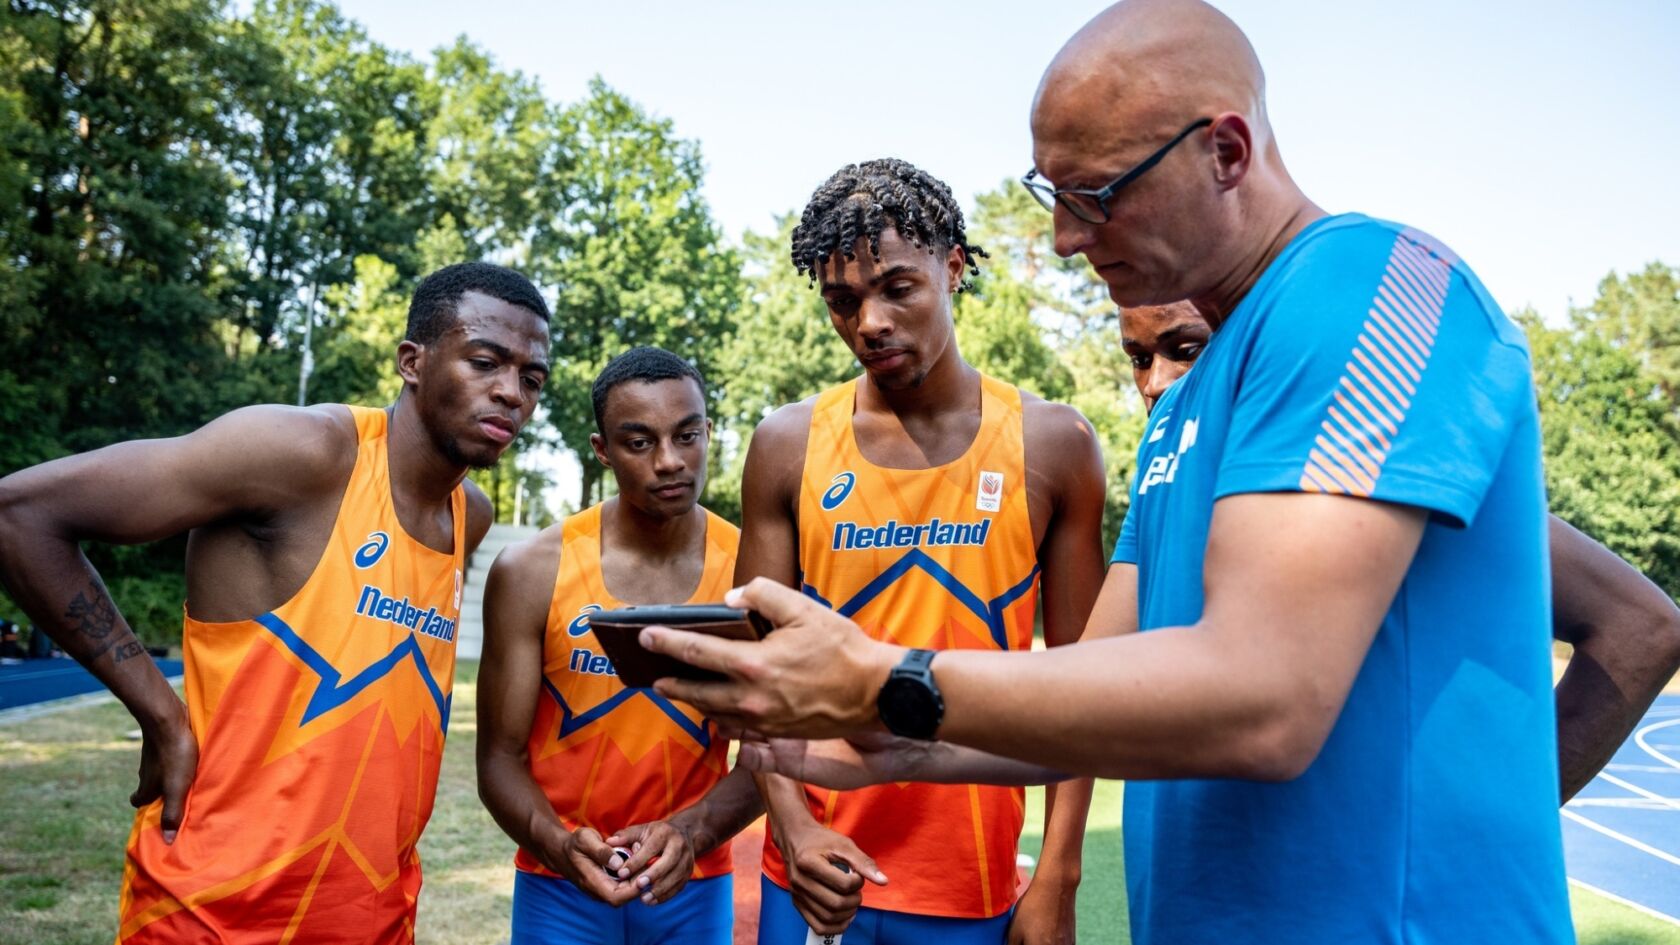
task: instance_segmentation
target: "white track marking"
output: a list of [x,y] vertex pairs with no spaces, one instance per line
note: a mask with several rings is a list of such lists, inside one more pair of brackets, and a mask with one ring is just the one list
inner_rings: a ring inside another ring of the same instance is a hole
[[1658,802],[1676,810],[1680,810],[1680,799],[1668,798],[1637,785],[1605,772],[1600,772],[1599,777],[1624,789],[1632,792],[1650,800]]
[[1559,813],[1586,827],[1674,865],[1680,868],[1680,858],[1599,824],[1567,808],[1562,808]]
[[1677,770],[1665,765],[1616,764],[1612,763],[1605,766],[1604,770],[1631,772],[1666,774],[1674,774]]
[[1644,726],[1635,733],[1635,741],[1645,752],[1658,761],[1680,771],[1680,762],[1649,744],[1647,740],[1647,735],[1652,732],[1674,726],[1680,725],[1680,718],[1676,718]]
[[1570,877],[1568,882],[1578,887],[1631,908],[1644,914],[1675,925],[1680,925],[1680,919],[1636,902],[1614,894],[1592,885]]
[[1664,798],[1649,800],[1642,798],[1591,798],[1587,799],[1575,798],[1568,803],[1571,808],[1596,808],[1663,811],[1672,808],[1680,807],[1680,803],[1674,799]]

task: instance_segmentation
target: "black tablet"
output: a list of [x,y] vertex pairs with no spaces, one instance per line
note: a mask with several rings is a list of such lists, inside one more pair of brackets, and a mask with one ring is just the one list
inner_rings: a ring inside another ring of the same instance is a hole
[[725,676],[690,665],[663,654],[652,653],[641,646],[638,633],[645,626],[661,625],[737,640],[760,640],[773,628],[756,612],[714,604],[683,604],[629,607],[591,613],[587,621],[623,685],[633,688],[650,687],[657,678],[672,677],[703,681],[721,681]]

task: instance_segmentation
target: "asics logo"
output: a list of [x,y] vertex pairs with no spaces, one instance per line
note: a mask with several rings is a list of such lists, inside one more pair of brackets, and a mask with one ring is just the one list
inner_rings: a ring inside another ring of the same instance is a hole
[[357,549],[353,558],[354,565],[359,569],[365,569],[376,563],[386,551],[391,540],[387,533],[380,531],[374,531],[368,537],[368,541]]
[[567,627],[568,635],[573,638],[582,636],[590,632],[591,628],[589,622],[590,615],[603,609],[600,605],[591,603],[583,606],[578,614]]
[[856,478],[854,473],[850,471],[838,473],[831,481],[831,485],[823,494],[820,501],[821,507],[827,511],[832,511],[839,507],[850,494],[855,484]]

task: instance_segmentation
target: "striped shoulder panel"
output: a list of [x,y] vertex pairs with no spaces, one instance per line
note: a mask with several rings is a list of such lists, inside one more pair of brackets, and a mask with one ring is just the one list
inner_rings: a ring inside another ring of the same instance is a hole
[[1449,287],[1454,257],[1422,234],[1408,229],[1397,236],[1364,324],[1346,364],[1298,484],[1303,491],[1370,497],[1431,359]]

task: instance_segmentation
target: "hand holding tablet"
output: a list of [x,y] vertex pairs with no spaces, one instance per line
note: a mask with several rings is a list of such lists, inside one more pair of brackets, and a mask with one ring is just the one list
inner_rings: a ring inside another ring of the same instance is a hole
[[749,641],[761,639],[774,628],[756,612],[715,604],[684,604],[676,605],[629,607],[595,612],[588,617],[590,626],[623,685],[632,688],[649,688],[657,678],[670,677],[701,681],[722,681],[724,676],[645,649],[638,640],[641,629],[649,625],[667,626],[733,640]]

